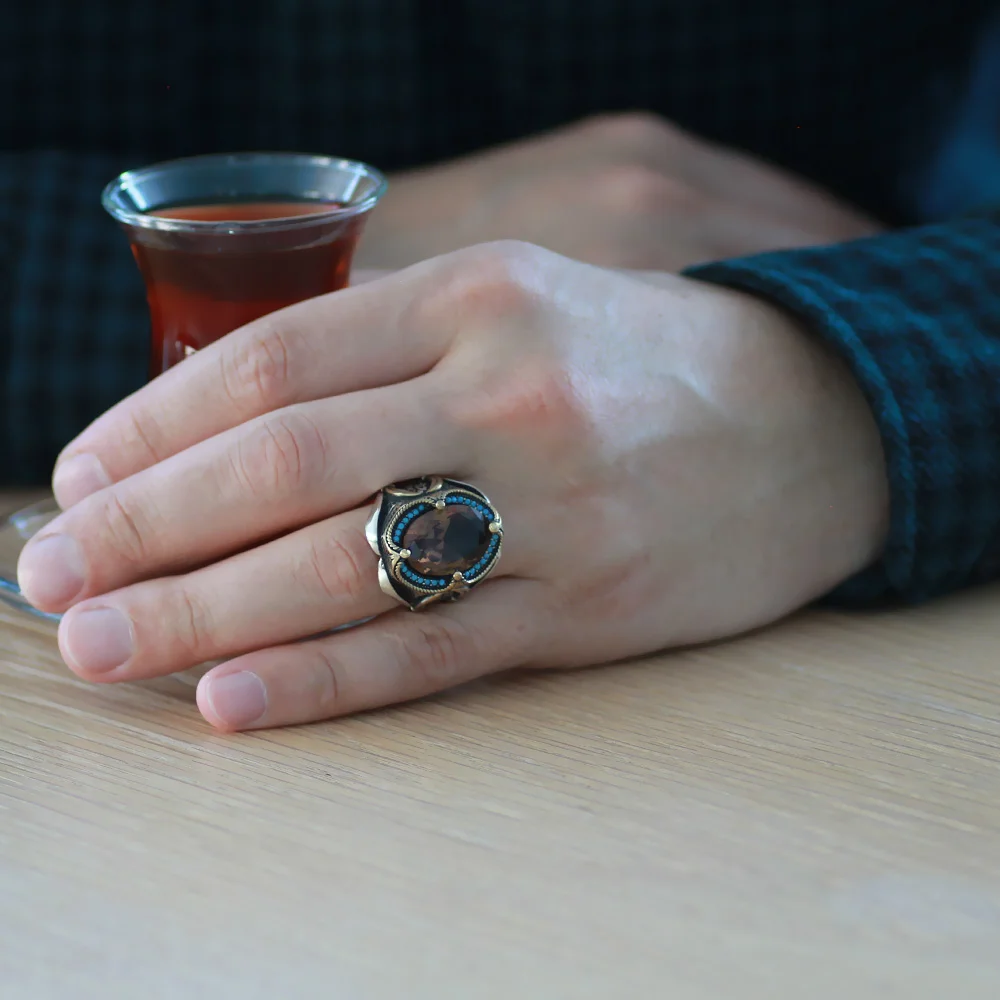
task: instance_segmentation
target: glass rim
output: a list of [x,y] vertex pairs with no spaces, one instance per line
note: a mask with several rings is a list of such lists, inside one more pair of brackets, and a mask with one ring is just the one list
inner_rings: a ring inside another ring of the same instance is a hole
[[[122,172],[104,187],[101,197],[101,205],[118,223],[139,228],[173,232],[226,233],[281,230],[304,228],[339,219],[346,219],[363,214],[375,206],[388,187],[388,181],[381,171],[361,161],[317,154],[260,151],[229,153],[205,154],[171,159]],[[374,188],[362,199],[304,215],[252,220],[196,220],[172,219],[146,212],[125,209],[116,200],[116,196],[157,173],[202,165],[237,165],[253,160],[273,161],[276,165],[294,163],[355,173],[374,182]]]

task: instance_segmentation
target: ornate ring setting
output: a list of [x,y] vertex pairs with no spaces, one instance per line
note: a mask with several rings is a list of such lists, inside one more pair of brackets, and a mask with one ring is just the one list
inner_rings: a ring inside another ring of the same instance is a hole
[[494,570],[500,555],[503,532],[501,519],[487,496],[468,484],[441,477],[428,476],[385,486],[379,495],[366,526],[368,542],[379,559],[379,583],[383,592],[415,611],[441,601],[455,600],[483,581]]

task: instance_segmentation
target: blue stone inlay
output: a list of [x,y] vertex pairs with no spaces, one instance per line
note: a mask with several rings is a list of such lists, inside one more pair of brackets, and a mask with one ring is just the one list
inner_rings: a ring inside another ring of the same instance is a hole
[[477,564],[465,573],[464,577],[467,581],[472,579],[480,573],[491,561],[500,541],[499,536],[494,536],[486,552]]
[[400,564],[400,573],[409,581],[428,588],[439,589],[447,586],[449,581],[442,578],[430,578],[421,576],[410,569],[404,564]]
[[392,539],[395,544],[400,545],[404,533],[410,522],[430,508],[428,504],[421,504],[406,513],[397,524],[393,531]]
[[495,520],[495,513],[489,508],[469,497],[454,495],[448,495],[445,500],[446,504],[461,504],[468,505],[481,514],[489,518],[489,520]]

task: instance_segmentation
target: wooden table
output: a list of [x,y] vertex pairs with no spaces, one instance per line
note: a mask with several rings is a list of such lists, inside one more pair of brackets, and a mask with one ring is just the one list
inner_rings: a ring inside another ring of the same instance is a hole
[[336,723],[232,738],[212,733],[195,712],[193,674],[112,689],[87,686],[60,666],[50,628],[0,610],[0,996],[3,1000],[209,998],[617,998],[936,998],[1000,998],[1000,590],[985,590],[909,612],[868,616],[810,613],[740,641],[628,665],[559,675],[524,675],[481,683],[426,702]]

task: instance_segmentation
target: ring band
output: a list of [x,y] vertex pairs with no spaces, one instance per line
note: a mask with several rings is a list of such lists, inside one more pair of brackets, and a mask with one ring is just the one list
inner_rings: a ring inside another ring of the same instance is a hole
[[494,570],[500,555],[503,532],[501,519],[487,496],[468,484],[441,477],[427,476],[386,486],[379,495],[366,526],[366,536],[379,561],[379,583],[382,591],[415,611],[441,601],[455,600],[483,581]]

